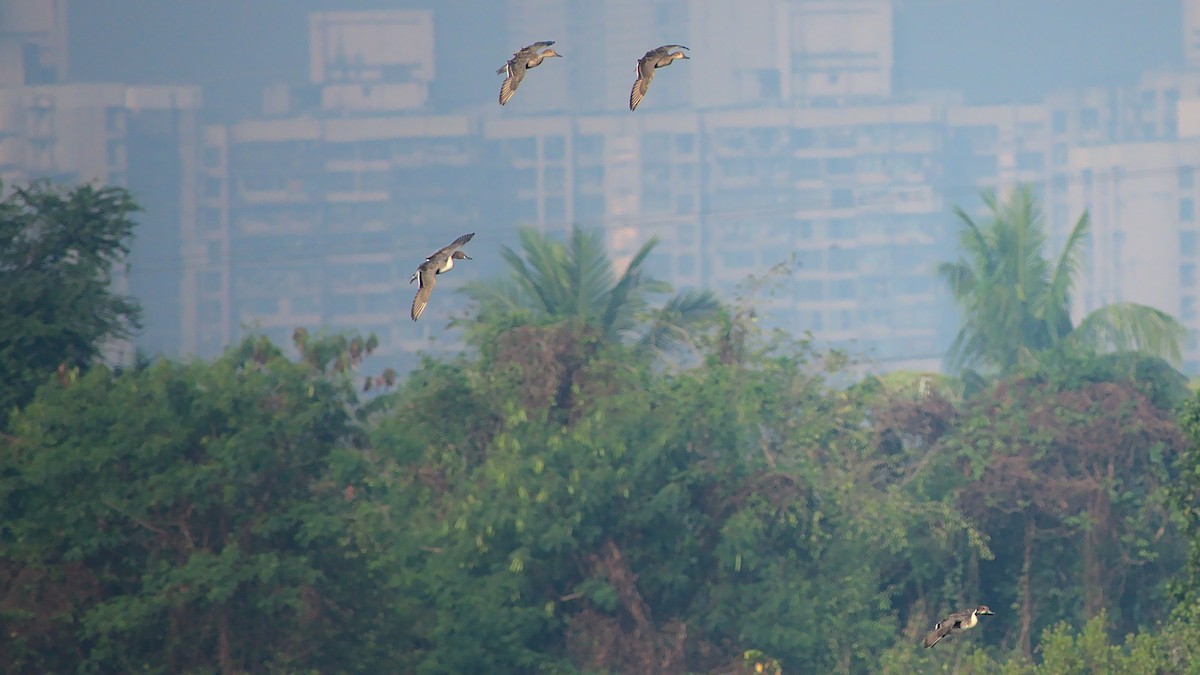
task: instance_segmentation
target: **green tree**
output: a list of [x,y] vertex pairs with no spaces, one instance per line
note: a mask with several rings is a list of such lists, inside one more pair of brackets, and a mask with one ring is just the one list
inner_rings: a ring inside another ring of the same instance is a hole
[[401,386],[373,433],[375,451],[390,465],[379,480],[392,481],[388,496],[393,527],[420,540],[419,554],[407,545],[393,555],[396,567],[419,571],[396,575],[395,594],[416,598],[429,611],[419,627],[422,650],[403,666],[416,672],[729,672],[742,666],[745,649],[758,649],[779,661],[785,672],[863,672],[894,638],[898,618],[890,605],[898,590],[932,586],[966,527],[960,514],[936,501],[922,502],[874,480],[885,460],[872,457],[865,410],[855,398],[829,388],[807,351],[747,349],[739,359],[704,358],[694,367],[663,372],[632,356],[633,348],[559,325],[512,329],[491,354],[450,364],[428,361]]
[[106,341],[131,337],[139,327],[140,308],[134,300],[112,292],[113,271],[126,262],[135,223],[130,218],[139,208],[124,188],[83,186],[68,191],[39,183],[16,189],[0,202],[0,332],[0,429],[13,409],[28,403],[37,387],[48,381],[60,366],[66,371],[89,366],[101,353]]
[[1180,418],[1183,431],[1187,441],[1175,467],[1176,478],[1171,491],[1174,510],[1183,527],[1189,546],[1187,562],[1179,578],[1174,581],[1174,593],[1177,599],[1186,606],[1200,606],[1200,394],[1196,394],[1184,405]]
[[1048,351],[1073,347],[1096,353],[1113,350],[1138,350],[1179,363],[1185,330],[1174,318],[1159,310],[1134,303],[1120,303],[1099,307],[1073,326],[1070,315],[1072,290],[1083,260],[1083,243],[1089,232],[1089,219],[1085,212],[1074,225],[1055,261],[1045,258],[1047,238],[1041,212],[1030,186],[1022,186],[1002,201],[992,192],[981,196],[991,215],[985,223],[978,223],[959,207],[955,211],[965,227],[960,238],[961,259],[940,264],[938,271],[963,313],[962,325],[952,345],[949,358],[952,369],[978,365],[1006,373]]
[[709,291],[692,291],[674,295],[659,309],[651,311],[648,296],[670,292],[668,285],[647,275],[643,265],[658,241],[650,240],[633,255],[625,270],[618,276],[604,247],[602,233],[587,233],[576,226],[572,229],[568,243],[564,245],[531,228],[520,229],[521,253],[505,247],[502,254],[510,268],[509,279],[500,283],[489,281],[470,284],[463,290],[479,307],[476,325],[485,331],[484,343],[489,342],[497,329],[528,324],[543,325],[568,320],[598,332],[602,340],[609,342],[632,342],[642,351],[657,353],[674,351],[690,344],[693,331],[716,316],[720,304]]
[[71,383],[41,387],[34,401],[13,418],[11,439],[0,450],[0,575],[0,659],[14,672],[384,672],[404,647],[409,606],[403,598],[383,598],[376,592],[384,586],[360,540],[359,516],[372,513],[364,483],[370,472],[353,415],[356,403],[349,375],[325,374],[335,353],[313,341],[306,352],[318,362],[291,362],[267,341],[249,339],[213,363],[162,361],[116,374],[98,366]]
[[[1133,379],[1120,380],[1101,369],[1088,378],[1077,377],[1083,368],[1077,364],[1058,370],[1046,366],[1003,379],[952,411],[926,406],[924,416],[909,414],[911,429],[941,430],[921,472],[934,490],[929,496],[945,495],[986,535],[996,559],[980,561],[967,593],[994,607],[1014,607],[989,619],[989,638],[1005,636],[1029,656],[1040,631],[1058,620],[1083,621],[1107,611],[1119,629],[1128,630],[1163,617],[1165,583],[1178,569],[1183,550],[1167,504],[1167,489],[1183,442],[1171,408],[1155,405],[1150,388]],[[1079,582],[1063,584],[1063,574]]]

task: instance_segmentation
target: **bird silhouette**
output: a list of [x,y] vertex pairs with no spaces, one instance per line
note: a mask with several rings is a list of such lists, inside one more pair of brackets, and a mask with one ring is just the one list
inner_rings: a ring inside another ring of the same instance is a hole
[[453,268],[455,259],[472,259],[460,250],[475,234],[470,233],[461,236],[447,246],[440,249],[428,257],[420,264],[410,280],[410,284],[414,281],[419,281],[419,288],[414,298],[411,310],[411,318],[414,322],[421,316],[428,302],[433,289],[436,284],[436,276]]
[[648,52],[637,62],[637,78],[631,90],[629,105],[631,112],[636,109],[644,97],[654,77],[656,69],[668,66],[678,59],[687,59],[691,58],[682,51],[670,52],[676,48],[687,51],[687,47],[680,45],[664,45]]
[[507,74],[501,86],[499,97],[499,103],[502,107],[511,99],[524,77],[527,70],[539,66],[546,57],[563,57],[553,49],[546,49],[538,53],[541,48],[553,45],[555,41],[540,41],[525,47],[517,51],[504,67],[497,70],[497,74]]
[[973,628],[978,622],[978,615],[994,615],[993,611],[984,604],[976,608],[953,613],[936,624],[933,630],[928,633],[923,642],[925,648],[931,648],[945,637]]

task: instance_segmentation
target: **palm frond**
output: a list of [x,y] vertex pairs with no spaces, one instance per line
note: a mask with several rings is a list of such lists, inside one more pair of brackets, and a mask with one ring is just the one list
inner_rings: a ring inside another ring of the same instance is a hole
[[1084,266],[1082,243],[1090,234],[1090,219],[1086,210],[1073,226],[1053,267],[1048,290],[1042,297],[1039,306],[1035,308],[1038,314],[1052,329],[1052,338],[1057,341],[1071,330],[1070,316],[1071,294],[1075,280]]
[[719,315],[722,305],[714,293],[707,290],[691,290],[673,296],[662,308],[654,312],[652,324],[639,342],[638,349],[665,353],[676,353],[693,345],[692,338],[698,328]]
[[978,281],[976,274],[967,261],[961,259],[957,262],[944,262],[939,264],[937,268],[937,275],[942,278],[953,297],[957,300],[968,298],[976,289]]
[[1102,307],[1088,314],[1068,336],[1074,342],[1098,351],[1138,351],[1164,359],[1177,366],[1182,361],[1182,348],[1186,335],[1186,328],[1170,315],[1156,308],[1134,303],[1117,303]]
[[657,238],[652,238],[641,246],[631,259],[621,276],[612,289],[602,319],[603,325],[616,332],[625,331],[633,320],[633,313],[640,308],[641,294],[637,292],[644,289],[644,281],[641,268],[647,257],[658,244]]
[[567,268],[574,314],[591,323],[601,322],[608,298],[614,285],[612,262],[608,255],[604,245],[602,234],[598,232],[588,233],[576,226],[572,230],[568,252],[568,263]]

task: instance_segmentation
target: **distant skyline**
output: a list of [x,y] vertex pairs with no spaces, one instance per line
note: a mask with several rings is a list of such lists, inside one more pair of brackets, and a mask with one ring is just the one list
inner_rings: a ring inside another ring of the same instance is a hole
[[[490,102],[495,94],[494,68],[520,45],[505,44],[505,2],[494,0],[208,0],[203,3],[164,3],[158,0],[69,1],[69,20],[72,80],[141,83],[194,83],[204,86],[207,119],[234,119],[257,112],[262,86],[274,82],[303,82],[307,75],[307,15],[314,11],[427,8],[434,11],[438,75],[431,93],[434,109],[445,111]],[[1034,101],[1053,90],[1125,84],[1149,69],[1178,67],[1182,63],[1181,8],[1177,0],[1155,0],[1134,6],[1127,0],[1004,0],[896,0],[894,92],[902,98],[933,91],[958,92],[971,101],[990,102]],[[563,47],[569,58],[587,58],[584,54]],[[738,49],[752,49],[753,45],[732,45]]]
[[[1092,209],[1097,232],[1093,275],[1106,285],[1084,287],[1080,308],[1136,297],[1190,321],[1189,371],[1200,372],[1193,257],[1172,244],[1197,226],[1194,189],[1166,175],[1151,188],[1129,176],[1091,180],[1092,173],[1197,165],[1200,147],[1200,53],[1187,63],[1179,1],[1071,0],[617,0],[272,0],[195,2],[43,0],[7,32],[8,81],[64,84],[38,92],[8,91],[4,155],[29,175],[110,181],[130,187],[145,205],[129,287],[147,306],[147,329],[137,344],[155,351],[215,354],[253,324],[284,341],[296,325],[377,329],[387,358],[461,346],[454,332],[407,320],[412,264],[454,235],[480,229],[475,248],[513,244],[519,225],[560,232],[569,223],[602,228],[617,260],[653,234],[663,239],[651,266],[676,288],[728,289],[794,250],[800,272],[763,306],[778,326],[834,346],[852,345],[882,361],[932,369],[958,318],[931,270],[954,253],[952,204],[978,205],[977,189],[1027,181],[1040,189],[1052,231],[1060,234],[1075,213]],[[498,69],[515,49],[540,39],[554,40],[567,58],[531,76],[512,106],[497,107]],[[634,63],[649,47],[686,43],[694,60],[662,77],[647,108],[626,110]],[[498,273],[499,257],[486,255],[447,283],[443,316],[462,308],[453,285]],[[1193,21],[1189,40],[1200,44],[1200,22]],[[40,29],[36,22],[64,18],[66,23]],[[27,116],[29,94],[42,102]]]

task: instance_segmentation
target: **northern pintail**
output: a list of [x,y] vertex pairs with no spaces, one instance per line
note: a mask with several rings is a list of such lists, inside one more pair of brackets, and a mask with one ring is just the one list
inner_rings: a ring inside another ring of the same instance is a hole
[[552,45],[555,41],[541,41],[525,47],[515,53],[505,66],[497,70],[497,74],[506,74],[506,78],[502,84],[499,96],[499,103],[502,107],[509,101],[517,89],[527,70],[539,66],[546,57],[563,57],[553,49],[546,49],[539,53],[540,49]]
[[923,643],[925,648],[931,648],[944,637],[967,630],[976,626],[980,615],[991,615],[995,613],[985,605],[981,605],[976,608],[953,613],[935,625],[934,629],[927,634]]
[[411,309],[411,320],[416,321],[424,311],[436,282],[436,276],[453,268],[455,259],[472,259],[459,249],[472,239],[475,233],[470,233],[461,236],[449,245],[440,249],[420,264],[410,280],[410,284],[414,281],[419,280],[419,289],[416,294]]
[[649,51],[637,62],[637,79],[632,87],[629,104],[630,110],[634,112],[644,97],[655,74],[655,70],[669,65],[677,59],[690,59],[683,51],[669,51],[676,48],[687,51],[687,47],[680,45],[665,45],[656,49]]

